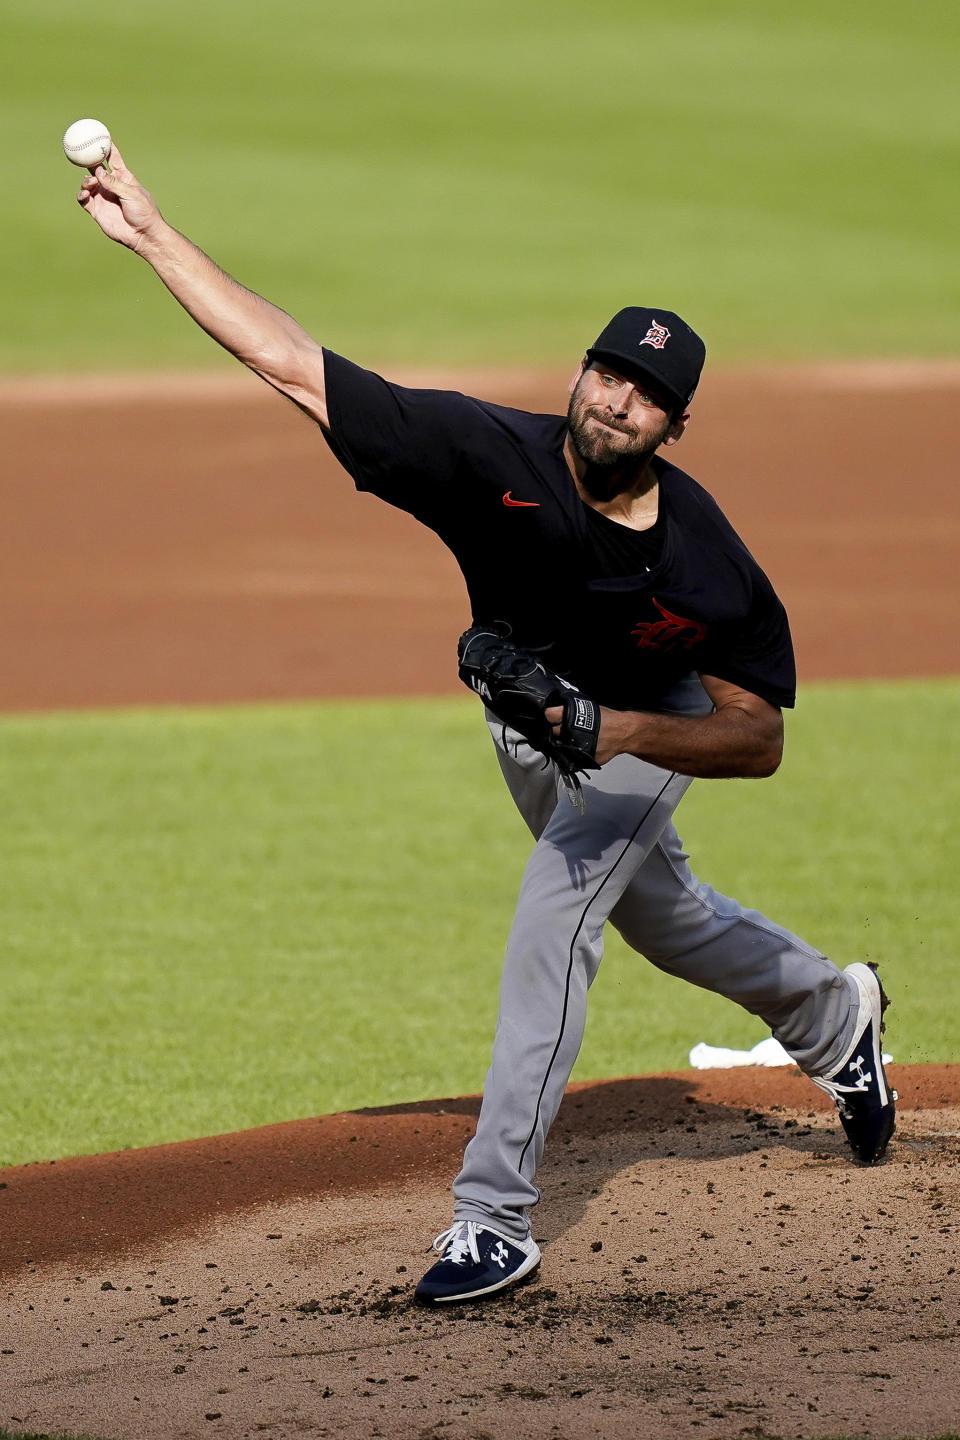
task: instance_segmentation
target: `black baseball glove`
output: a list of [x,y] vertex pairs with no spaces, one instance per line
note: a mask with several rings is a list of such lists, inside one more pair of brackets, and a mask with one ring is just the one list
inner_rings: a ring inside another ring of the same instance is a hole
[[[572,789],[579,790],[576,773],[600,768],[595,756],[600,726],[600,706],[583,695],[573,684],[546,668],[535,655],[511,642],[506,625],[474,626],[463,633],[458,644],[459,677],[503,721],[524,736],[530,744],[554,763]],[[562,706],[564,711],[559,738],[555,735],[544,713],[552,706]]]

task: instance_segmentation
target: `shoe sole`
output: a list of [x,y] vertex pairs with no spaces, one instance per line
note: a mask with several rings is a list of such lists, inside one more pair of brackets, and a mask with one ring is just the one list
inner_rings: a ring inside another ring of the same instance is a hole
[[884,1087],[887,1092],[888,1102],[895,1096],[886,1081],[885,1071],[882,1064],[882,1038],[886,1029],[884,1015],[890,1004],[878,973],[878,966],[874,963],[862,964],[855,962],[847,970],[859,969],[869,971],[879,993],[879,1017],[874,1036],[874,1051],[873,1058],[878,1074],[883,1076]]
[[889,1127],[879,1143],[877,1153],[869,1159],[861,1159],[851,1147],[854,1163],[867,1168],[877,1165],[882,1159],[896,1127],[895,1110],[895,1103],[899,1097],[896,1091],[889,1086],[882,1062],[882,1038],[886,1029],[884,1016],[891,1003],[885,991],[879,976],[877,963],[856,963],[847,967],[848,971],[856,968],[869,971],[876,984],[879,994],[879,1021],[875,1028],[873,1059],[878,1075],[882,1076],[890,1113]]
[[891,1003],[879,976],[877,964],[871,963],[867,966],[872,972],[878,986],[880,999],[880,1020],[876,1044],[877,1056],[888,1092],[888,1101],[890,1109],[890,1122],[877,1154],[869,1161],[859,1161],[858,1163],[868,1166],[875,1165],[882,1160],[896,1128],[896,1103],[899,1099],[898,1092],[886,1083],[886,1073],[882,1065],[882,1045],[881,1041],[886,1029],[884,1016]]
[[526,1283],[533,1279],[540,1267],[542,1256],[538,1254],[528,1266],[522,1267],[512,1275],[481,1290],[476,1290],[465,1293],[446,1296],[421,1296],[415,1293],[414,1298],[416,1303],[430,1307],[445,1304],[463,1303],[483,1298],[506,1289]]

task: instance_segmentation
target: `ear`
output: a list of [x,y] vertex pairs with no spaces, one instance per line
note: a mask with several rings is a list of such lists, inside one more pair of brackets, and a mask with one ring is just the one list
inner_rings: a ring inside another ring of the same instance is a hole
[[664,439],[661,443],[664,445],[672,445],[677,443],[681,439],[690,420],[690,412],[686,411],[673,422]]
[[572,396],[589,363],[586,356],[580,362],[577,370],[569,384],[568,389],[568,394]]

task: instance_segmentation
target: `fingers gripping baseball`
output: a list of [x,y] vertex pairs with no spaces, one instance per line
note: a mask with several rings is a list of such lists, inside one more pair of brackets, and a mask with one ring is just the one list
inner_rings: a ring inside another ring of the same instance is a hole
[[117,147],[113,146],[108,158],[109,172],[104,164],[98,164],[83,182],[77,198],[80,205],[94,220],[108,237],[133,249],[137,249],[140,241],[162,217],[153,198],[127,167]]

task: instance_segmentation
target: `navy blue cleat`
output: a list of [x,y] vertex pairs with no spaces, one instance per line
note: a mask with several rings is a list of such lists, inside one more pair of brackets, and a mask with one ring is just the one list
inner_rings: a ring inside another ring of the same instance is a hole
[[458,1221],[434,1240],[432,1248],[440,1253],[440,1258],[423,1277],[415,1291],[414,1299],[426,1306],[481,1298],[513,1285],[531,1275],[540,1264],[540,1250],[532,1238],[517,1241],[504,1236],[482,1224],[470,1221]]
[[898,1094],[889,1087],[882,1062],[881,1039],[884,1029],[883,1014],[889,1003],[873,965],[855,963],[846,967],[844,973],[854,979],[859,991],[859,1016],[853,1039],[844,1061],[827,1077],[812,1077],[815,1084],[833,1098],[837,1106],[841,1123],[855,1158],[864,1165],[876,1164],[882,1157],[895,1128],[895,1104]]

